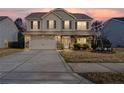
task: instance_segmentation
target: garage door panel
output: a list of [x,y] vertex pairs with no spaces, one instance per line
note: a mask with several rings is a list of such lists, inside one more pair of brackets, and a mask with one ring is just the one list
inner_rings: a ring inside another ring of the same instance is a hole
[[33,37],[30,42],[29,47],[32,49],[56,49],[57,45],[56,44],[56,40],[53,38],[45,38],[47,37],[41,38],[37,37]]

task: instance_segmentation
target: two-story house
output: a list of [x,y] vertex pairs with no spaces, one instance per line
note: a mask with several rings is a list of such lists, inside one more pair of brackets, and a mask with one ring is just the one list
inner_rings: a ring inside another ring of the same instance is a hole
[[124,48],[124,17],[114,17],[116,18],[112,18],[108,20],[104,23],[104,26],[102,31],[102,35],[103,35],[112,43],[112,47],[115,48],[119,48],[120,47]]
[[0,16],[0,48],[5,48],[12,47],[10,45],[12,44],[10,43],[17,42],[18,30],[15,24],[12,20],[12,19],[7,16]]
[[56,49],[62,46],[65,48],[72,48],[74,43],[87,44],[88,44],[90,48],[91,44],[91,41],[93,33],[92,34],[91,28],[91,24],[92,18],[87,15],[78,13],[71,13],[63,9],[59,8],[58,8],[48,12],[42,12],[32,13],[26,17],[27,31],[24,33],[25,37],[25,48],[34,49]]

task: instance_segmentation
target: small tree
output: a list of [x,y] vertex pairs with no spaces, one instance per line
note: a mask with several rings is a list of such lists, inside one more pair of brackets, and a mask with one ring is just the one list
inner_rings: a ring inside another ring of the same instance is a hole
[[94,31],[95,35],[94,33],[94,38],[92,42],[92,47],[95,51],[97,48],[100,49],[101,51],[105,51],[103,50],[107,49],[111,48],[112,43],[111,45],[111,42],[106,38],[108,37],[106,37],[102,34],[101,33],[102,29],[103,31],[103,26],[104,26],[102,22],[103,21],[95,21],[94,23],[93,21],[92,27],[92,31]]
[[[103,28],[103,23],[104,22],[100,21],[97,20],[93,22],[91,26],[92,26],[92,29],[91,30],[95,33],[94,36],[92,43],[92,48],[94,49],[98,47],[98,45],[101,46],[103,48],[102,36],[101,32]],[[99,44],[100,44],[101,45],[99,45]]]
[[91,26],[92,26],[92,31],[97,32],[101,31],[103,27],[103,23],[104,22],[100,21],[97,20],[93,22]]
[[17,27],[20,32],[24,32],[26,30],[22,19],[21,18],[17,18],[14,23],[15,23]]

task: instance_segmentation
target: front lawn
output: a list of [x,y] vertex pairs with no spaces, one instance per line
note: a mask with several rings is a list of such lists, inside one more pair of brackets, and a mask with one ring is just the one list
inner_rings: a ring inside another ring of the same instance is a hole
[[124,73],[118,73],[104,72],[91,72],[87,73],[79,73],[79,75],[93,82],[93,83],[100,84],[124,84]]
[[119,63],[120,62],[124,62],[124,49],[114,49],[115,53],[97,53],[89,51],[84,50],[83,52],[83,50],[81,51],[67,50],[61,50],[60,53],[64,58],[66,62],[75,63],[80,63],[87,62],[91,63],[98,62],[102,63],[103,61],[104,63],[108,62],[106,63],[110,62],[114,62]]
[[8,48],[4,49],[0,49],[0,57],[8,55],[14,53],[22,51],[24,49],[15,49]]

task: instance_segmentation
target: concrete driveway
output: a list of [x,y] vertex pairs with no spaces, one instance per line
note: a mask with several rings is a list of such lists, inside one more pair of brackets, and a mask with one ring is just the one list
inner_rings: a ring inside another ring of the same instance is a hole
[[38,84],[42,83],[43,84],[48,84],[52,83],[57,84],[62,84],[67,83],[65,84],[72,83],[90,83],[89,81],[79,76],[75,73],[73,73],[66,63],[65,63],[63,59],[56,50],[31,50],[29,51],[25,51],[16,53],[6,56],[0,58],[0,83],[2,83],[9,84],[7,83],[13,84],[17,83],[22,84],[34,84],[34,83]]

